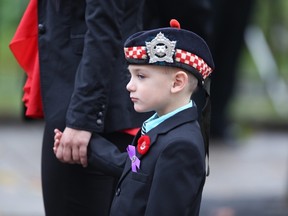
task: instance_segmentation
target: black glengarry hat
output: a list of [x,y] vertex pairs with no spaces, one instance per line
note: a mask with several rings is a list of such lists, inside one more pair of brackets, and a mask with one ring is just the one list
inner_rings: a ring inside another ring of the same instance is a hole
[[180,25],[178,21],[173,18],[170,22],[171,27],[155,29],[136,33],[129,37],[124,44],[124,49],[125,57],[129,64],[141,64],[169,66],[181,68],[191,73],[202,83],[211,73],[214,69],[214,63],[209,48],[204,40],[196,34],[188,30],[180,29]]

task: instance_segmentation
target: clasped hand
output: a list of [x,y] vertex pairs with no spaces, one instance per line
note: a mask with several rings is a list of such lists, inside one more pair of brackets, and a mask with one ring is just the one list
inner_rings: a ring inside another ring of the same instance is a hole
[[76,164],[80,164],[84,167],[88,166],[87,157],[87,147],[91,137],[92,133],[88,131],[78,130],[67,127],[66,127],[64,131],[62,132],[58,129],[53,130],[55,134],[54,137],[54,145],[53,150],[57,158],[58,159],[63,162],[67,163]]

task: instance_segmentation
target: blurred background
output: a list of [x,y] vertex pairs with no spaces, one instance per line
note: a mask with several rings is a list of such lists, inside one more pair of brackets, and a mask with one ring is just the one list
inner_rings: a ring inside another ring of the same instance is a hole
[[[210,163],[211,174],[207,179],[204,191],[201,216],[254,216],[258,215],[271,216],[288,216],[288,210],[288,51],[288,0],[255,0],[249,23],[245,28],[244,41],[237,64],[235,88],[227,106],[226,113],[229,123],[226,129],[230,135],[211,140]],[[43,121],[32,121],[23,117],[22,90],[25,79],[25,74],[18,65],[8,47],[21,17],[29,0],[0,0],[0,216],[44,216],[41,193],[40,166],[41,143],[43,126]]]

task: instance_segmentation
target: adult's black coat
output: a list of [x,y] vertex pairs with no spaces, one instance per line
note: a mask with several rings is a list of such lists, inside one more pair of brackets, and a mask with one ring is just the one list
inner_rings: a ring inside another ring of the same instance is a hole
[[132,1],[78,0],[39,0],[39,41],[41,88],[46,121],[58,121],[59,118],[62,123],[67,110],[66,125],[75,128],[93,131],[98,133],[119,131],[125,128],[132,128],[139,125],[139,116],[133,109],[126,86],[128,79],[127,66],[124,62],[123,45],[124,40],[133,33],[141,29],[141,14],[138,9],[141,5],[141,1],[136,4]]
[[108,210],[113,187],[114,179],[90,167],[84,169],[78,165],[63,164],[57,160],[53,153],[54,133],[54,127],[62,130],[67,126],[72,128],[90,131],[101,134],[108,138],[113,136],[117,138],[117,144],[126,143],[120,139],[121,135],[114,136],[116,132],[129,128],[139,127],[146,117],[135,112],[127,91],[125,87],[128,82],[127,67],[124,62],[123,43],[128,36],[141,29],[142,17],[140,9],[143,1],[125,0],[38,0],[39,57],[40,65],[40,81],[46,127],[44,133],[42,155],[42,179],[44,202],[46,214],[55,216],[60,215],[105,215]]

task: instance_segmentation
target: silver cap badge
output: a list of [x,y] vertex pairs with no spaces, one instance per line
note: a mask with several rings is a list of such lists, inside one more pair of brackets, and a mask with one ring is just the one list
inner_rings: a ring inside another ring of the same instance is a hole
[[175,52],[176,41],[171,41],[167,38],[161,32],[156,35],[156,37],[150,42],[146,42],[147,53],[150,58],[149,61],[149,63],[154,63],[160,61],[164,61],[169,63],[173,63],[173,55]]

